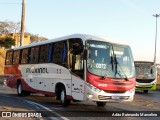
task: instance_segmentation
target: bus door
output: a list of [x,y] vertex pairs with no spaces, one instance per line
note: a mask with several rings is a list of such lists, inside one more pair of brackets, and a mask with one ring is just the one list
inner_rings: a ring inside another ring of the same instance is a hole
[[85,83],[84,78],[84,67],[83,62],[84,64],[83,59],[83,44],[81,39],[74,39],[74,41],[71,46],[72,48],[72,52],[70,52],[70,63],[71,67],[72,81],[72,97],[76,100],[84,100],[84,81]]
[[83,64],[83,60],[81,60],[81,55],[74,55],[76,56],[72,56],[75,61],[75,63],[73,60],[72,75],[72,95],[74,99],[79,100],[83,100],[84,98],[83,99],[84,95],[84,81],[85,83],[84,79],[84,75]]

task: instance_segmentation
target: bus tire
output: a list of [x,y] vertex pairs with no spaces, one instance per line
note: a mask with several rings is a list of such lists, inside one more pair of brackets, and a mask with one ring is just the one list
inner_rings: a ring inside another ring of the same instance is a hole
[[45,94],[45,95],[43,96],[48,97],[50,96]]
[[70,105],[70,100],[68,99],[66,99],[66,91],[64,87],[62,87],[60,91],[60,100],[63,107],[66,107]]
[[144,93],[148,93],[148,90],[144,90]]
[[106,102],[96,102],[97,106],[100,107],[104,107],[106,104]]
[[19,81],[18,80],[17,87],[17,92],[18,96],[25,96],[30,95],[30,92],[26,91],[24,91],[22,87],[22,83]]

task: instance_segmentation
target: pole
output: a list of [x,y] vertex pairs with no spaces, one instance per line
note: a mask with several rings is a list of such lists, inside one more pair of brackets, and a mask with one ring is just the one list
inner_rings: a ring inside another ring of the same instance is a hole
[[20,42],[20,46],[24,45],[23,44],[24,36],[24,34],[25,20],[25,16],[26,6],[26,0],[23,0],[22,5],[22,10],[21,23],[21,29]]
[[156,50],[157,38],[157,18],[160,17],[160,14],[156,14],[152,16],[156,17],[156,27],[155,40],[155,49],[154,60],[154,64],[156,64]]

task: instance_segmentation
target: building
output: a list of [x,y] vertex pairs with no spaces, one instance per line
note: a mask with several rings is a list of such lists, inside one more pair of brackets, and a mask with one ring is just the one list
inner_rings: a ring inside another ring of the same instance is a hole
[[[20,45],[20,34],[18,33],[11,33],[7,34],[0,34],[0,38],[2,38],[8,36],[13,38],[14,40],[15,38],[15,46],[12,46],[12,48],[17,47],[21,46]],[[2,48],[4,47],[0,48],[0,76],[4,74],[3,72],[4,66],[5,56],[5,52],[6,52],[4,48]],[[25,34],[24,37],[23,45],[31,44],[30,43],[30,34]]]
[[[10,33],[8,34],[0,34],[0,39],[2,37],[6,37],[7,36],[11,37],[16,40],[15,43],[17,45],[13,46],[12,45],[12,49],[14,47],[19,47],[20,45],[20,33]],[[23,45],[31,44],[30,43],[30,34],[25,34],[24,37]]]

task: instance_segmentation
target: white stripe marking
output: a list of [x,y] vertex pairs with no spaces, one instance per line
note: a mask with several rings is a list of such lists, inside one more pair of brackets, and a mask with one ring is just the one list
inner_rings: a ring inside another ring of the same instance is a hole
[[[19,97],[14,97],[14,98],[19,99],[27,103],[30,104],[36,107],[38,106],[39,107],[43,108],[44,109],[56,115],[62,119],[64,120],[69,120],[68,118],[64,117],[60,114],[50,109],[51,108],[46,107],[38,103],[27,100],[22,98],[19,98]],[[51,119],[51,120],[58,120],[56,117],[49,117],[49,119]],[[4,97],[11,97],[11,96],[8,95],[3,95],[1,94],[0,96],[4,96]],[[13,96],[12,97],[13,97]]]

